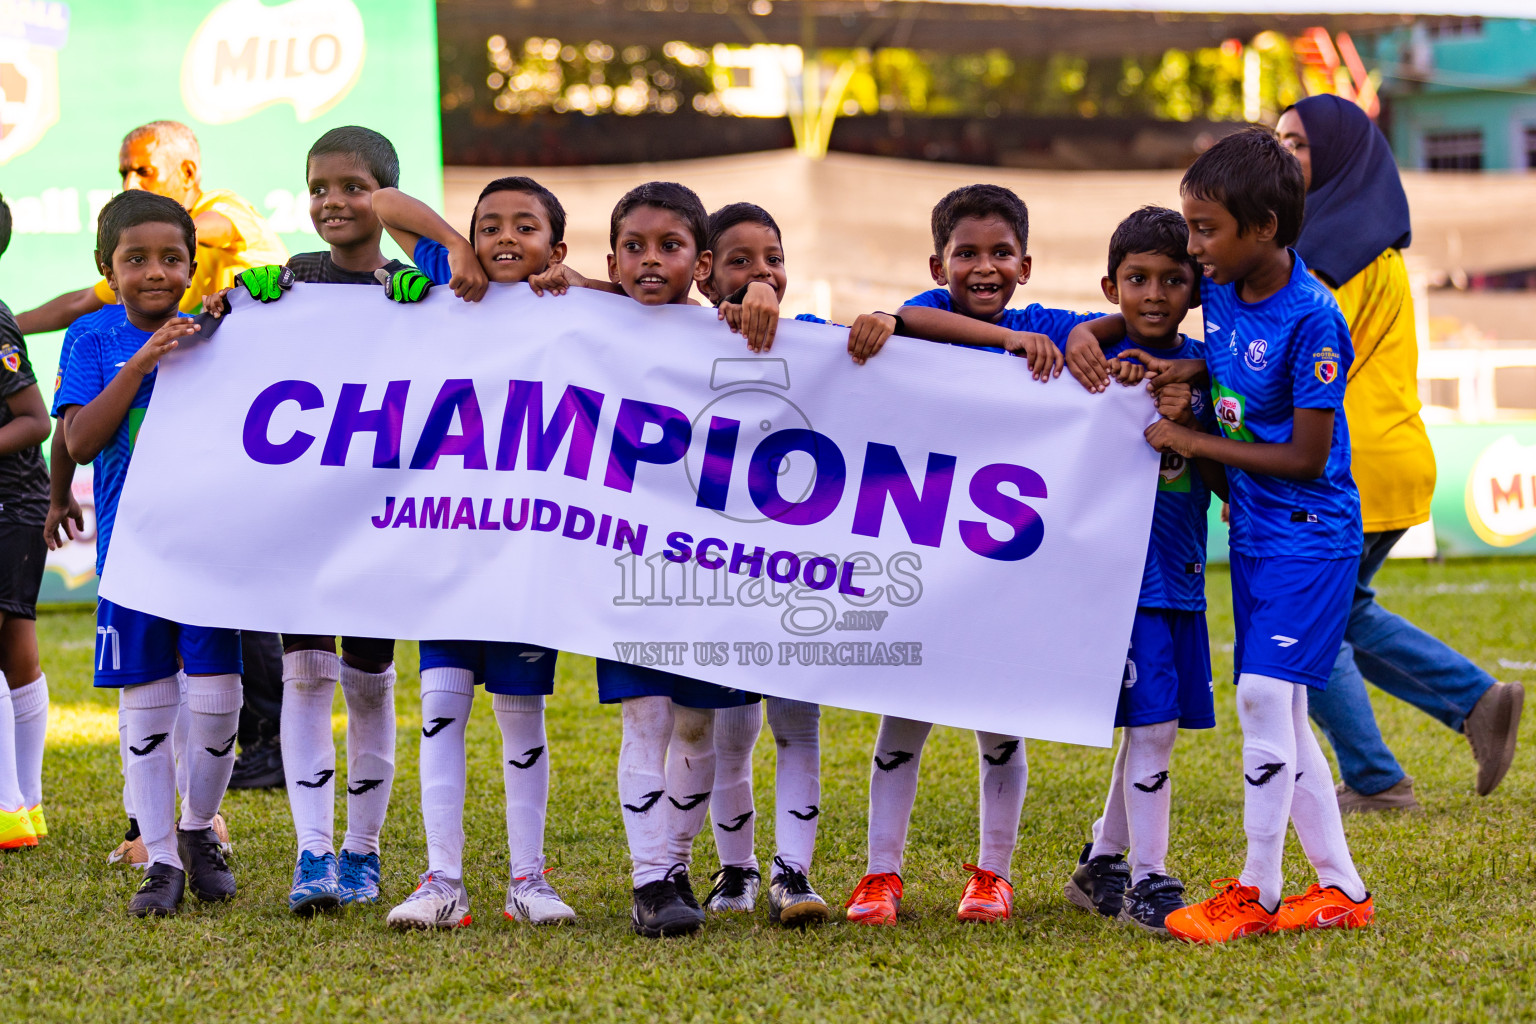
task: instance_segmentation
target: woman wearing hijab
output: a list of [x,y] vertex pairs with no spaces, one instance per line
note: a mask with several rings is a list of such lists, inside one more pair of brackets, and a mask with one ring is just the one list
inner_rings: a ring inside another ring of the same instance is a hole
[[1477,792],[1485,796],[1499,784],[1514,758],[1524,687],[1498,682],[1451,647],[1376,604],[1370,582],[1395,543],[1409,527],[1428,521],[1435,480],[1434,454],[1419,413],[1417,390],[1418,345],[1407,275],[1401,253],[1411,240],[1408,203],[1387,140],[1359,106],[1333,95],[1317,95],[1284,111],[1276,130],[1301,163],[1308,188],[1304,224],[1295,248],[1311,270],[1330,287],[1349,325],[1355,354],[1347,381],[1345,407],[1352,450],[1352,473],[1361,493],[1364,539],[1355,598],[1344,641],[1325,691],[1313,691],[1310,711],[1335,750],[1343,782],[1338,789],[1341,811],[1417,809],[1412,783],[1382,738],[1364,687],[1364,678],[1467,736],[1478,765]]

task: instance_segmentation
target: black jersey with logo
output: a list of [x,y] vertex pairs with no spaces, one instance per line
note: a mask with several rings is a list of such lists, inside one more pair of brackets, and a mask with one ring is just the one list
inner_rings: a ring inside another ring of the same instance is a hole
[[[49,500],[49,477],[41,446],[34,445],[14,454],[0,456],[0,522],[42,526],[46,518]],[[24,338],[9,308],[0,302],[0,428],[14,420],[7,399],[36,384],[36,378],[29,360]]]
[[[298,281],[310,283],[362,284],[376,285],[380,283],[375,277],[373,271],[362,272],[347,270],[336,266],[329,251],[299,253],[291,257],[286,265],[294,274]],[[391,260],[381,268],[392,274],[409,266],[398,260]]]

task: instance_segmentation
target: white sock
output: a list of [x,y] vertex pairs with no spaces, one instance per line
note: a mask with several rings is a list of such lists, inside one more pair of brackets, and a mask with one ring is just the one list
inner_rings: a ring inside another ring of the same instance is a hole
[[1126,813],[1124,776],[1129,732],[1123,729],[1120,742],[1113,764],[1109,787],[1103,811],[1092,827],[1092,845],[1088,855],[1090,859],[1102,856],[1117,856],[1126,852],[1130,844],[1130,828]]
[[463,878],[462,858],[465,841],[463,822],[467,781],[465,732],[475,692],[473,671],[462,668],[439,667],[421,670],[421,700],[422,726],[419,752],[421,813],[426,835],[429,871],[440,871],[455,879]]
[[8,686],[0,681],[0,810],[14,813],[25,806],[22,795],[17,770],[14,718],[12,699]]
[[778,856],[789,868],[809,875],[819,822],[821,792],[819,738],[820,705],[771,696],[765,698],[768,721],[775,741],[776,763],[775,794],[775,841]]
[[668,696],[647,696],[624,699],[621,703],[623,732],[618,762],[618,792],[632,864],[633,884],[635,888],[664,879],[672,863],[667,858],[667,818],[665,802],[665,765],[667,750],[673,730],[673,704]]
[[182,830],[193,831],[211,827],[211,819],[218,811],[232,772],[240,711],[243,701],[242,676],[231,674],[187,677],[187,704],[190,719],[187,748],[182,760],[187,764],[188,788],[183,794],[181,824]]
[[1129,847],[1132,885],[1137,884],[1153,874],[1166,875],[1166,859],[1169,840],[1171,789],[1169,766],[1179,724],[1175,720],[1151,725],[1125,728],[1122,746],[1126,751],[1124,774],[1123,802],[1129,825]]
[[174,833],[176,769],[172,746],[172,737],[180,704],[180,689],[176,678],[172,676],[154,682],[124,687],[119,691],[120,706],[127,733],[126,774],[141,835],[148,853],[149,863],[182,868]]
[[1365,898],[1366,889],[1353,861],[1344,832],[1330,767],[1308,720],[1306,686],[1297,686],[1293,707],[1293,719],[1297,740],[1297,768],[1291,814],[1298,836],[1308,859],[1318,873],[1319,885],[1339,887],[1352,901],[1360,902]]
[[870,778],[867,874],[900,873],[911,815],[918,784],[922,750],[932,724],[883,715],[877,735]]
[[755,853],[755,810],[753,798],[753,752],[762,727],[762,701],[737,707],[717,710],[715,717],[715,745],[716,757],[715,780],[710,805],[714,836],[721,866],[758,869]]
[[1027,791],[1028,773],[1025,743],[1020,737],[977,731],[976,738],[978,744],[980,845],[977,866],[1007,879],[1011,878],[1011,860],[1016,846],[1023,805]]
[[10,691],[14,714],[17,774],[23,800],[30,808],[42,803],[42,771],[48,715],[49,694],[46,676],[41,674],[35,681]]
[[513,879],[537,878],[544,869],[544,840],[550,777],[550,760],[545,729],[544,700],[542,695],[492,694],[492,705],[502,736],[502,753],[510,874]]
[[1293,709],[1296,688],[1301,684],[1250,673],[1239,674],[1237,709],[1243,733],[1243,770],[1245,782],[1244,827],[1247,838],[1247,859],[1239,880],[1243,885],[1257,887],[1264,907],[1273,912],[1283,896],[1282,856],[1295,782],[1296,742]]
[[281,752],[298,850],[319,855],[334,853],[334,821],[336,753],[332,727],[333,700],[341,663],[335,652],[302,650],[283,655],[283,700],[280,717]]
[[120,699],[118,711],[118,721],[120,768],[123,779],[123,803],[124,811],[128,819],[136,821],[136,815],[134,810],[131,792],[127,779],[127,766],[129,758],[128,746],[129,744],[125,713]]
[[177,719],[172,733],[173,753],[176,765],[176,787],[184,806],[189,787],[190,762],[188,756],[188,738],[191,726],[191,715],[187,698],[188,690],[187,675],[179,670],[176,677],[180,693]]
[[670,863],[691,866],[693,845],[706,820],[715,777],[714,714],[713,709],[697,709],[674,705],[674,725],[666,762],[666,812]]
[[379,841],[386,816],[395,772],[396,718],[394,699],[395,670],[392,663],[383,673],[366,673],[343,662],[340,671],[340,684],[348,710],[347,735],[347,830],[341,849],[359,853],[379,854]]

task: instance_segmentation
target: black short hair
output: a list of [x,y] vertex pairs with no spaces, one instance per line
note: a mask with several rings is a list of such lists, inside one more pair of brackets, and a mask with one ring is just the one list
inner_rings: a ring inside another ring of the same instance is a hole
[[96,257],[99,268],[109,268],[123,232],[130,228],[147,223],[165,223],[174,225],[182,231],[187,246],[189,259],[196,259],[196,230],[193,220],[186,210],[175,200],[142,190],[129,190],[120,193],[103,206],[98,217],[97,228]]
[[708,250],[709,232],[708,216],[702,202],[693,190],[675,182],[653,181],[635,187],[623,196],[613,210],[610,223],[610,249],[616,247],[621,221],[635,209],[645,205],[675,212],[685,221],[700,253]]
[[953,190],[936,204],[932,212],[932,229],[934,253],[941,257],[959,221],[968,218],[1000,217],[1012,227],[1019,240],[1022,255],[1027,253],[1029,224],[1027,207],[1017,194],[1004,187],[987,184],[974,184]]
[[312,145],[306,157],[306,177],[309,162],[317,156],[339,154],[352,156],[360,160],[381,187],[398,187],[400,172],[397,152],[388,138],[369,128],[358,126],[344,126],[332,129],[324,134]]
[[716,249],[722,235],[731,228],[743,223],[756,223],[769,228],[782,244],[782,234],[775,220],[763,207],[747,202],[738,202],[724,206],[710,215],[708,223],[707,248],[712,251]]
[[3,195],[0,195],[0,256],[8,249],[11,240],[13,219],[9,205],[4,200]]
[[1235,218],[1240,235],[1260,226],[1273,216],[1276,222],[1275,244],[1288,247],[1298,239],[1303,218],[1306,192],[1300,164],[1269,128],[1250,125],[1223,138],[1197,158],[1182,177],[1180,195],[1220,204]]
[[1199,264],[1188,252],[1188,226],[1182,215],[1177,211],[1153,205],[1142,207],[1127,217],[1118,225],[1111,238],[1108,257],[1108,277],[1115,282],[1118,268],[1128,256],[1137,253],[1157,253],[1184,264],[1192,271],[1193,288],[1191,306],[1199,307],[1199,291],[1202,274]]
[[[566,226],[566,214],[557,197],[548,189],[533,179],[525,176],[505,176],[492,181],[483,188],[476,201],[473,217],[477,218],[480,203],[489,195],[505,191],[526,193],[535,197],[542,205],[550,222],[552,234],[551,245],[559,244],[563,239]],[[472,218],[470,238],[474,238],[475,224]]]

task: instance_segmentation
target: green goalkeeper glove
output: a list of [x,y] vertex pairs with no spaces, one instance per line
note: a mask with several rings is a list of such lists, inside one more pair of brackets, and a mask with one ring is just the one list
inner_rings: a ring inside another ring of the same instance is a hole
[[427,295],[433,285],[431,279],[417,269],[408,267],[391,273],[383,268],[375,271],[375,276],[384,287],[388,299],[402,304],[419,302]]
[[268,303],[281,298],[283,291],[291,289],[295,281],[294,273],[283,265],[266,265],[258,267],[249,268],[237,276],[236,281],[243,286],[253,299],[263,303]]

